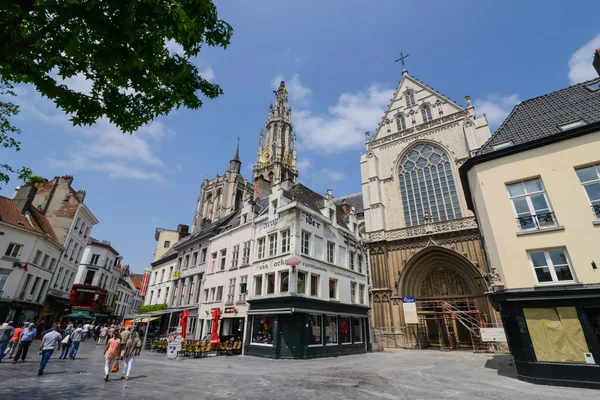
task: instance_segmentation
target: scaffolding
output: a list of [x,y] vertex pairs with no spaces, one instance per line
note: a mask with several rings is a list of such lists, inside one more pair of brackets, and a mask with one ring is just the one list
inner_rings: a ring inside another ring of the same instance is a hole
[[442,299],[417,301],[417,310],[420,320],[417,337],[420,344],[435,344],[432,339],[437,337],[439,346],[441,350],[471,349],[476,350],[487,350],[489,345],[481,340],[480,328],[487,326],[485,319],[477,305],[476,299],[468,298],[447,300]]

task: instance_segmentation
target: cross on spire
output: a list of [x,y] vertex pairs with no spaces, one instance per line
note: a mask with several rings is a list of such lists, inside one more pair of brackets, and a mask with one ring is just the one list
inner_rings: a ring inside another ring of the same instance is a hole
[[403,71],[406,71],[405,64],[405,59],[410,55],[408,54],[405,55],[401,52],[400,58],[394,61],[396,62],[400,61],[402,65],[403,69]]

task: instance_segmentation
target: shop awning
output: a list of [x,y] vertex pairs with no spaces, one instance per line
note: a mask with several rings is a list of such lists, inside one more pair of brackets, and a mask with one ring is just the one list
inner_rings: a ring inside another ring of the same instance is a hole
[[291,308],[274,308],[272,309],[248,310],[247,314],[250,315],[272,314],[292,314],[295,310]]
[[137,318],[135,319],[135,323],[148,323],[149,321],[153,321],[161,318],[161,316],[155,316],[155,317]]
[[87,310],[73,310],[71,314],[67,314],[63,316],[63,319],[76,320],[84,320],[88,321],[93,320],[96,318],[91,316],[89,311]]

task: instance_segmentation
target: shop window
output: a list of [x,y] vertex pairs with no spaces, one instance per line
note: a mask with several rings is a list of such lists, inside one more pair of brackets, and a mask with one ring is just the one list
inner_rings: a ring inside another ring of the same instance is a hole
[[267,287],[266,294],[274,294],[275,290],[275,275],[273,272],[272,274],[268,274],[266,275],[267,281]]
[[585,363],[584,353],[588,353],[589,350],[577,312],[575,307],[559,307],[555,308],[524,308],[523,311],[536,356],[537,361],[558,362]]
[[352,339],[350,329],[350,317],[340,317],[340,322],[341,340],[342,344],[350,344],[352,343]]
[[297,276],[298,276],[297,285],[297,293],[300,294],[306,294],[306,277],[307,273],[302,271],[298,271]]
[[326,316],[326,329],[325,336],[326,334],[327,345],[333,345],[338,344],[338,325],[337,316]]
[[362,319],[354,318],[352,318],[352,335],[354,343],[363,343]]
[[329,299],[337,299],[338,294],[337,285],[338,281],[335,279],[329,279]]
[[320,280],[319,275],[311,274],[311,281],[310,292],[311,296],[319,296],[319,282]]
[[309,314],[309,345],[314,346],[323,344],[322,331],[322,315],[314,314]]
[[256,315],[253,317],[252,336],[252,344],[268,345],[272,345],[273,341],[273,331],[275,324],[275,316],[267,315]]
[[262,275],[259,275],[254,277],[254,294],[255,296],[259,296],[262,295]]
[[289,290],[289,271],[284,271],[280,272],[279,280],[280,284],[280,293],[287,293]]

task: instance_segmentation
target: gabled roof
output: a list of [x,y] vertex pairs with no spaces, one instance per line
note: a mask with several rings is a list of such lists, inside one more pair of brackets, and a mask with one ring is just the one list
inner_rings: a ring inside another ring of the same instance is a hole
[[443,94],[440,94],[439,92],[422,81],[413,76],[409,75],[407,71],[405,71],[402,78],[399,82],[397,87],[375,131],[374,140],[378,138],[380,132],[383,128],[385,121],[393,106],[395,101],[401,98],[401,97],[404,92],[403,87],[406,86],[406,82],[410,82],[437,97],[456,109],[456,112],[463,110],[463,107],[458,104],[454,101]]
[[0,221],[19,228],[28,230],[37,234],[41,234],[52,241],[60,247],[62,247],[58,242],[54,231],[45,216],[34,207],[30,205],[27,215],[20,214],[19,210],[13,200],[2,196],[0,196]]
[[[324,197],[301,184],[296,184],[291,187],[289,191],[284,191],[285,196],[302,204],[320,214],[325,202],[325,198]],[[344,211],[342,207],[336,204],[336,221],[338,225],[348,229],[347,225],[344,219]]]
[[334,199],[335,204],[339,206],[346,204],[355,209],[355,213],[360,213],[364,212],[363,197],[362,192],[360,193],[352,194]]
[[486,143],[481,148],[477,154],[493,153],[495,145],[511,142],[516,145],[528,142],[562,132],[558,126],[580,120],[588,125],[600,121],[600,90],[592,91],[587,86],[600,82],[600,77],[592,80],[574,85],[557,91],[527,100],[516,105],[503,123]]

